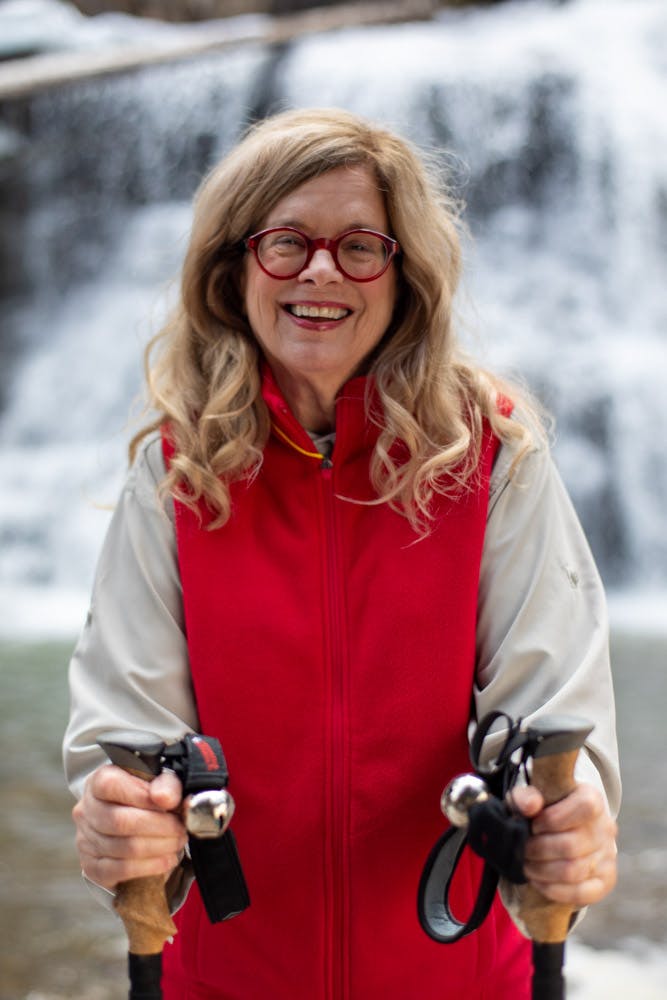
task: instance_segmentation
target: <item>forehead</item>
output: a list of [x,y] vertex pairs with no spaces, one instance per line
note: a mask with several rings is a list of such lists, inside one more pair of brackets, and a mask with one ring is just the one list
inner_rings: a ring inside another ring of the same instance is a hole
[[326,226],[337,231],[358,227],[380,229],[386,228],[387,216],[384,197],[378,186],[373,170],[364,164],[348,167],[338,167],[305,182],[279,200],[268,213],[264,221],[266,226],[291,225],[306,229]]

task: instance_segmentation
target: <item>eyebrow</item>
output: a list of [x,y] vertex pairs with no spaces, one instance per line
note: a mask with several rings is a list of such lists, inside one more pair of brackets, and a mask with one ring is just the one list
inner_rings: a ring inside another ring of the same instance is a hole
[[[304,220],[289,218],[282,218],[272,222],[263,228],[280,228],[287,227],[301,230],[305,232],[309,228]],[[366,229],[374,231],[378,231],[375,226],[357,220],[353,220],[339,230],[340,233],[360,229]]]

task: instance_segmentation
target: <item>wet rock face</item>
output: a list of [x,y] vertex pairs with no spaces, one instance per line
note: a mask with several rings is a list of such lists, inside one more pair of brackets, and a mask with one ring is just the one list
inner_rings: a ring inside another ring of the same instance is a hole
[[[464,161],[478,164],[475,172],[463,180],[468,213],[476,219],[482,219],[510,204],[529,204],[540,210],[563,186],[575,183],[578,170],[578,154],[573,136],[571,118],[577,87],[576,80],[568,74],[550,72],[519,89],[494,91],[483,83],[462,82],[458,85],[433,85],[425,95],[424,109],[427,125],[439,147],[444,149],[453,148]],[[459,120],[461,105],[473,109],[468,130],[462,133]],[[504,132],[511,135],[511,141],[504,143],[501,138]]]
[[[29,201],[26,179],[27,144],[21,131],[10,124],[3,124],[0,119],[0,296],[4,297],[22,286],[22,260],[24,245],[23,232]],[[3,347],[0,340],[0,352]]]
[[28,295],[46,282],[64,290],[71,282],[95,276],[99,254],[115,237],[121,213],[136,206],[173,200],[189,200],[218,153],[219,105],[229,99],[224,82],[210,90],[202,108],[199,91],[182,92],[176,102],[163,102],[166,71],[149,74],[140,73],[76,84],[0,106],[0,129],[8,138],[6,155],[0,159],[0,262],[0,292],[3,296]]

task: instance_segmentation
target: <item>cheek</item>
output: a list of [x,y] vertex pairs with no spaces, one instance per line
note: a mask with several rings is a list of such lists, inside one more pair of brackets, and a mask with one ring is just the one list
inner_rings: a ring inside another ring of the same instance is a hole
[[390,324],[394,311],[396,303],[396,282],[392,274],[389,279],[385,288],[377,290],[377,295],[370,301],[368,310],[369,316],[374,318],[378,328],[380,337],[382,336]]
[[262,316],[266,315],[268,299],[261,276],[253,272],[249,274],[245,269],[240,282],[240,289],[244,313],[251,322],[261,320]]

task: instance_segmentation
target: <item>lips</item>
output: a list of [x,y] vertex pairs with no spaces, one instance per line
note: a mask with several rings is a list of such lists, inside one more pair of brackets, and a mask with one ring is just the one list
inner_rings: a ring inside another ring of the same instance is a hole
[[291,303],[284,306],[286,311],[297,318],[308,319],[318,321],[334,321],[343,319],[351,313],[351,310],[339,305],[329,304],[312,304]]

